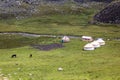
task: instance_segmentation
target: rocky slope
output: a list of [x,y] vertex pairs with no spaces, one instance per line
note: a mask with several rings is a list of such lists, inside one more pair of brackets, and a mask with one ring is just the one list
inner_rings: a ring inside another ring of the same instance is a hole
[[[78,9],[79,9],[82,4],[83,4],[84,7],[88,7],[92,6],[88,3],[86,2],[93,2],[93,1],[102,2],[106,1],[108,2],[113,0],[103,0],[105,1],[101,0],[0,0],[0,18],[4,18],[5,19],[9,17],[16,17],[18,19],[28,16],[30,16],[34,14],[45,14],[41,12],[44,11],[45,11],[50,10],[47,8],[50,8],[51,9],[52,7],[51,13],[53,9],[56,12],[62,13],[68,10],[69,11],[68,8],[74,11],[71,12],[73,12]],[[66,6],[67,3],[67,8],[66,8],[67,10],[59,10],[57,7],[56,9],[56,5],[58,7],[64,5]],[[76,11],[78,12],[81,10]],[[96,3],[92,3],[94,4]],[[49,12],[51,11],[47,11]]]
[[120,2],[115,2],[111,4],[98,13],[94,16],[94,20],[99,21],[97,22],[110,23],[120,24]]

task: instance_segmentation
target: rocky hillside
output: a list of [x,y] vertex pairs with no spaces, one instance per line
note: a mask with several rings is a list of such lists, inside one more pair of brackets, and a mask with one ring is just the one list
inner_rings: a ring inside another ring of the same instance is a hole
[[99,21],[97,22],[110,23],[120,24],[120,2],[115,2],[109,5],[101,11],[94,16],[94,20]]
[[90,6],[98,3],[89,3],[92,2],[110,2],[113,0],[0,0],[0,18],[4,18],[5,19],[9,17],[16,17],[18,19],[28,16],[30,16],[34,14],[42,14],[46,13],[47,14],[52,12],[53,14],[53,12],[62,13],[66,12],[71,13],[78,13],[82,11],[80,10],[81,6],[83,7],[88,7],[86,8],[92,7]]

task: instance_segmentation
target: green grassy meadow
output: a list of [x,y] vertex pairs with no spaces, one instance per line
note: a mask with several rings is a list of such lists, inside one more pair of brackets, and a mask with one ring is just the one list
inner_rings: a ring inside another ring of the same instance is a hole
[[94,25],[88,24],[88,21],[90,21],[92,16],[91,14],[87,16],[86,14],[73,15],[69,15],[69,14],[67,15],[56,15],[42,16],[38,17],[40,16],[25,19],[19,20],[12,19],[4,20],[0,20],[0,32],[10,32],[14,31],[27,32],[41,34],[49,34],[60,35],[58,34],[67,35],[76,35],[80,36],[83,35],[87,35],[95,37],[114,38],[113,37],[115,38],[119,36],[120,36],[119,31],[120,33],[120,30],[119,25],[108,25],[102,24]]
[[[2,77],[7,77],[11,80],[120,80],[120,41],[115,39],[120,37],[120,25],[100,24],[94,25],[88,24],[88,21],[92,20],[92,18],[94,11],[89,11],[84,13],[83,13],[75,15],[76,14],[67,14],[63,15],[57,14],[53,15],[35,16],[30,18],[26,18],[21,20],[11,19],[4,20],[4,19],[0,20],[0,32],[26,32],[39,34],[43,34],[64,35],[74,35],[79,36],[86,35],[94,37],[92,38],[97,38],[101,37],[102,38],[106,41],[106,45],[96,49],[93,51],[83,51],[83,47],[87,42],[82,41],[79,39],[71,39],[70,43],[65,43],[63,44],[65,47],[48,51],[44,51],[32,48],[30,45],[33,44],[43,44],[60,43],[60,38],[49,38],[41,37],[37,38],[31,37],[26,37],[15,35],[0,35],[0,80],[2,80]],[[13,54],[17,54],[17,58],[11,58],[12,53]],[[63,70],[64,71],[58,71],[57,69],[62,66]],[[28,58],[30,54],[34,54],[32,58]],[[109,41],[106,39],[110,39]]]
[[[69,42],[71,43],[65,43],[63,44],[65,47],[48,51],[43,51],[36,49],[32,48],[29,44],[25,46],[21,47],[6,49],[0,49],[0,73],[5,75],[2,76],[6,76],[11,80],[118,80],[120,79],[119,74],[120,68],[120,64],[119,59],[120,61],[119,48],[118,50],[119,46],[120,48],[119,41],[106,41],[106,45],[96,49],[97,50],[91,51],[83,51],[83,46],[87,43],[77,39],[73,39]],[[12,53],[13,54],[17,54],[17,58],[11,58]],[[65,70],[61,71],[56,70],[60,67],[61,67]],[[59,42],[59,39],[54,38],[52,41],[56,40],[56,42]],[[29,58],[29,54],[33,54],[33,58]],[[39,43],[41,43],[44,41],[39,41],[38,39]],[[50,40],[47,40],[43,42],[47,42]]]

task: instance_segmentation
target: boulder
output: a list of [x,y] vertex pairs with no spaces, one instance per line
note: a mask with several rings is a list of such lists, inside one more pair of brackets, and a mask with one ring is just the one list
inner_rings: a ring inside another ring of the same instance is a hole
[[112,3],[106,7],[94,16],[94,20],[98,22],[107,23],[116,24],[120,24],[120,2],[116,2]]

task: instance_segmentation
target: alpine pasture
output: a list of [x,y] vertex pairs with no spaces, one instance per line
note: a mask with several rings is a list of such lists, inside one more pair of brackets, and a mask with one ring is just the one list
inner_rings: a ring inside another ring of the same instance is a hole
[[[81,9],[84,11],[79,14],[54,14],[44,15],[40,16],[36,15],[32,17],[26,18],[19,20],[12,18],[5,20],[7,19],[1,19],[0,22],[0,32],[25,32],[37,34],[41,34],[62,35],[69,35],[82,37],[84,35],[93,37],[93,39],[102,38],[105,40],[106,44],[103,46],[92,51],[84,51],[83,49],[84,45],[88,43],[88,42],[80,40],[82,39],[80,38],[74,38],[70,39],[70,41],[66,43],[61,43],[61,37],[53,37],[55,38],[47,37],[29,37],[17,35],[4,34],[0,34],[0,80],[3,80],[4,77],[6,77],[10,80],[120,80],[120,28],[118,24],[112,25],[114,24],[90,24],[88,23],[96,12],[98,10],[94,9]],[[34,44],[51,44],[54,43],[59,43],[63,45],[65,47],[53,49],[48,51],[45,51],[33,48],[31,45]],[[16,57],[11,58],[12,54],[16,54]],[[29,56],[32,54],[32,57]]]

